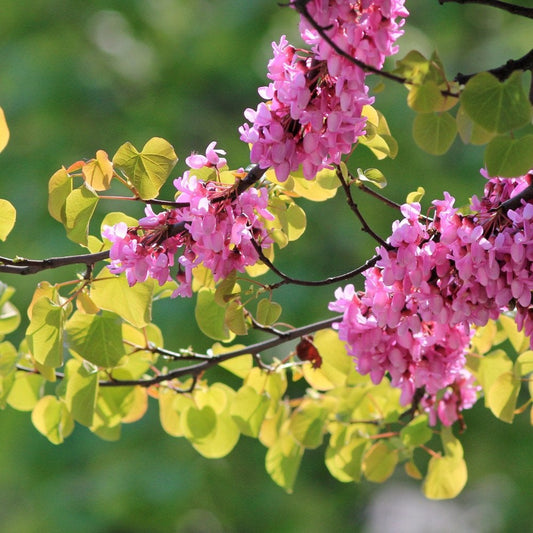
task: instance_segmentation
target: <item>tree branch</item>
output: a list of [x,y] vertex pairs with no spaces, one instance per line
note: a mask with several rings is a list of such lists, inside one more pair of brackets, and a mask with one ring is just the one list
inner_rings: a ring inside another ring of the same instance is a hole
[[497,8],[504,10],[512,14],[522,16],[529,18],[533,18],[533,8],[519,6],[498,0],[439,0],[439,4],[443,5],[447,3],[451,3],[466,4],[470,3],[475,4],[479,4]]
[[80,264],[91,265],[109,258],[109,250],[95,253],[61,257],[56,257],[40,260],[34,260],[22,258],[18,258],[12,259],[0,256],[0,273],[6,273],[23,275],[34,274],[49,269],[53,269],[76,264]]
[[[501,81],[506,80],[514,71],[523,70],[529,70],[533,72],[533,49],[520,58],[515,60],[508,60],[505,64],[495,68],[486,71],[492,74]],[[462,85],[466,84],[468,80],[478,73],[474,73],[466,75],[459,73],[453,78]]]

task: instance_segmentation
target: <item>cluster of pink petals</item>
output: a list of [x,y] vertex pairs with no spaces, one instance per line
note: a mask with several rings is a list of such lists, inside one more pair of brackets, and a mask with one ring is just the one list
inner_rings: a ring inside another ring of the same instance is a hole
[[[336,52],[302,19],[301,28],[303,39],[313,47],[311,52],[292,47],[283,36],[278,44],[272,43],[274,55],[268,65],[269,86],[259,88],[259,95],[265,100],[255,109],[247,109],[244,116],[251,124],[245,123],[239,130],[243,141],[251,144],[251,161],[263,168],[273,167],[280,182],[301,166],[305,179],[313,179],[319,170],[340,162],[342,155],[350,152],[360,136],[364,135],[366,120],[362,115],[362,107],[373,102],[365,82],[365,71]],[[313,0],[305,4],[309,12],[325,28],[341,49],[376,68],[380,69],[386,56],[396,52],[393,42],[401,35],[402,22],[396,23],[395,18],[408,16],[401,0],[350,2]]]
[[350,353],[355,357],[359,372],[370,375],[376,384],[388,373],[394,386],[401,387],[403,404],[411,402],[417,389],[425,392],[420,404],[426,408],[434,421],[437,417],[445,424],[450,424],[459,417],[459,412],[473,405],[476,395],[476,388],[464,365],[473,326],[481,326],[508,310],[516,310],[517,325],[530,337],[533,332],[533,312],[531,295],[533,290],[533,205],[522,200],[508,210],[506,202],[530,186],[533,175],[515,179],[489,179],[482,199],[473,198],[471,207],[475,214],[466,216],[460,215],[454,205],[454,199],[446,192],[444,200],[433,201],[434,215],[432,219],[421,216],[419,203],[402,205],[403,219],[395,222],[388,246],[378,248],[380,258],[375,267],[365,273],[365,290],[359,295],[351,285],[334,293],[337,301],[330,303],[330,309],[344,313],[339,325],[339,337],[346,342]]
[[[130,228],[124,223],[103,227],[102,235],[112,242],[109,268],[115,275],[125,271],[129,285],[144,281],[150,277],[156,279],[161,285],[172,279],[170,271],[177,261],[178,270],[176,277],[179,285],[173,296],[192,296],[192,269],[200,264],[212,271],[215,281],[225,278],[234,270],[242,272],[246,267],[255,264],[259,258],[254,242],[263,247],[268,247],[272,243],[263,222],[274,218],[268,210],[268,195],[266,189],[249,188],[237,196],[231,186],[214,181],[206,182],[196,177],[192,171],[186,171],[183,176],[175,180],[174,184],[179,193],[178,201],[185,206],[157,213],[148,205],[145,210],[146,216],[139,220],[139,226]],[[215,150],[213,142],[204,156],[193,154],[187,161],[191,169],[207,167],[221,168],[225,163],[222,150]]]

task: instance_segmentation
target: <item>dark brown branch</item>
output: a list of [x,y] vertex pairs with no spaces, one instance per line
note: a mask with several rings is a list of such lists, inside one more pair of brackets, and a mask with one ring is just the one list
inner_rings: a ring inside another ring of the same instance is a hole
[[11,259],[4,257],[0,257],[0,273],[7,273],[23,275],[34,274],[49,269],[59,268],[65,266],[77,264],[91,265],[109,258],[109,250],[95,253],[61,257],[56,257],[40,260],[34,260],[22,258]]
[[470,3],[475,4],[479,4],[497,8],[504,10],[512,14],[522,16],[529,18],[533,18],[533,8],[519,6],[498,0],[439,0],[439,4],[444,5],[442,4],[451,3],[466,4]]
[[[495,68],[486,71],[492,74],[501,81],[506,80],[513,72],[521,70],[528,70],[533,71],[533,49],[520,58],[515,60],[508,60],[505,64]],[[476,73],[466,75],[459,73],[455,76],[455,80],[462,85],[466,84]]]
[[390,244],[389,244],[372,230],[366,221],[359,209],[353,198],[351,191],[350,185],[344,178],[339,168],[337,168],[337,176],[340,182],[345,193],[346,199],[348,205],[352,211],[356,216],[360,222],[362,226],[362,230],[367,233],[379,244],[387,249],[390,249]]
[[284,285],[291,284],[305,286],[325,286],[343,281],[359,275],[375,265],[381,256],[377,255],[370,259],[363,265],[353,270],[343,274],[321,280],[300,280],[289,276],[280,271],[264,254],[262,250],[258,244],[252,241],[259,255],[260,260],[267,265],[269,269],[283,279],[281,281],[266,286],[265,289],[270,290],[276,289]]
[[397,203],[382,195],[376,191],[366,186],[361,182],[357,183],[357,187],[362,191],[384,203],[386,205],[392,208],[399,210],[401,209],[401,205]]
[[261,352],[277,346],[289,341],[329,327],[336,322],[340,322],[341,316],[336,316],[331,318],[288,331],[286,335],[260,342],[210,358],[199,363],[176,369],[164,374],[160,374],[152,378],[136,380],[121,380],[103,381],[99,383],[101,387],[136,386],[149,387],[170,380],[186,376],[197,376],[210,368],[219,364],[227,360],[247,354],[256,355]]
[[498,210],[505,213],[510,210],[513,210],[521,207],[523,202],[527,203],[531,203],[533,200],[533,184],[532,184],[515,196],[504,202],[499,206]]

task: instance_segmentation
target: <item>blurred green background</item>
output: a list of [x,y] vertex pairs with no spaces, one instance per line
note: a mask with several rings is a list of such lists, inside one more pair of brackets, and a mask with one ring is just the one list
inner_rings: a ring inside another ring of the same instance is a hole
[[[271,43],[283,33],[296,40],[296,13],[278,7],[274,0],[38,0],[28,2],[4,0],[0,17],[0,100],[11,130],[11,141],[0,157],[0,197],[8,199],[18,208],[17,226],[7,243],[2,243],[0,255],[37,258],[82,252],[65,238],[64,229],[47,215],[47,182],[56,169],[104,149],[111,155],[126,140],[140,148],[151,136],[161,136],[173,143],[182,162],[192,150],[202,151],[212,139],[228,151],[230,166],[247,166],[247,147],[237,139],[244,108],[258,105],[257,86],[264,84]],[[454,502],[428,502],[421,497],[418,485],[399,473],[383,487],[366,483],[346,486],[331,478],[323,463],[323,449],[306,453],[293,495],[287,495],[270,480],[264,469],[264,448],[244,436],[230,456],[220,460],[202,459],[185,440],[174,439],[162,432],[154,402],[144,420],[124,428],[120,442],[103,442],[80,426],[62,446],[54,447],[32,427],[29,415],[8,409],[0,413],[0,524],[1,532],[305,532],[354,531],[373,532],[490,532],[531,530],[533,476],[532,431],[524,415],[511,427],[495,420],[480,404],[467,415],[468,431],[462,436],[471,478],[463,494]],[[528,51],[533,23],[483,6],[438,5],[437,0],[413,0],[406,3],[411,12],[399,56],[416,47],[428,55],[436,47],[450,76],[497,66]],[[405,105],[405,88],[388,83],[375,104],[385,114],[401,148],[396,161],[377,162],[362,148],[351,157],[353,167],[379,166],[390,181],[385,193],[400,202],[421,184],[427,189],[426,204],[447,189],[462,204],[482,189],[482,150],[456,142],[446,157],[432,157],[416,149],[410,136],[413,114]],[[332,202],[312,205],[302,202],[310,220],[305,236],[292,247],[278,254],[281,268],[297,277],[316,279],[343,272],[360,264],[373,252],[373,243],[363,236],[340,196]],[[193,301],[175,300],[158,303],[155,322],[163,328],[167,347],[176,349],[191,344],[202,350],[209,344],[191,324]],[[286,311],[286,320],[298,325],[330,316],[326,309],[333,287],[319,289],[288,288],[275,295]],[[68,275],[65,271],[45,273],[30,279],[3,276],[1,280],[17,287],[14,303],[24,310],[38,280],[61,281]],[[365,196],[357,200],[377,231],[386,237],[395,214]],[[25,322],[11,340],[17,343],[26,327]],[[139,206],[130,206],[129,213],[140,216]],[[104,209],[125,209],[110,202]]]

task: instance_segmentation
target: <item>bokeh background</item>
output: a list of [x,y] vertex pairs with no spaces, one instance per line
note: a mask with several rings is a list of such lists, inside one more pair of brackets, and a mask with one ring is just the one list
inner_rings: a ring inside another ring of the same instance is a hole
[[[17,225],[8,242],[2,243],[0,255],[37,258],[82,252],[64,237],[64,229],[47,214],[47,182],[56,169],[104,149],[111,155],[126,140],[140,148],[153,135],[170,140],[182,161],[193,150],[202,151],[212,139],[228,151],[231,166],[247,166],[247,147],[238,140],[237,128],[243,121],[242,109],[258,105],[257,86],[264,84],[271,42],[285,32],[293,42],[297,37],[295,13],[271,0],[39,0],[30,2],[3,1],[0,15],[0,105],[4,108],[11,131],[11,141],[0,157],[0,197],[9,199],[18,209]],[[480,404],[467,414],[468,429],[463,438],[470,478],[463,495],[453,502],[424,501],[419,486],[399,472],[385,485],[339,483],[330,476],[323,462],[323,448],[305,454],[293,495],[287,495],[272,482],[264,470],[264,450],[259,443],[244,437],[228,458],[210,461],[199,456],[184,439],[173,439],[161,430],[155,402],[144,420],[124,428],[120,442],[104,442],[80,426],[62,446],[53,446],[32,427],[29,415],[8,408],[0,414],[0,530],[7,533],[98,532],[298,532],[359,531],[367,533],[400,532],[483,532],[531,530],[533,479],[532,431],[525,414],[510,426],[496,420]],[[427,54],[437,48],[450,76],[494,67],[525,53],[531,45],[532,22],[484,6],[439,5],[437,0],[411,0],[406,3],[411,12],[401,44],[400,57],[415,47]],[[421,184],[427,190],[426,204],[447,189],[462,204],[482,189],[482,150],[456,142],[447,156],[433,157],[418,151],[410,136],[413,114],[405,104],[406,89],[387,82],[375,105],[384,112],[401,147],[396,161],[377,162],[363,147],[350,159],[353,167],[378,166],[388,177],[387,195],[400,202]],[[372,253],[373,245],[361,232],[340,197],[330,202],[312,205],[302,200],[310,221],[305,236],[290,249],[278,254],[281,268],[297,277],[316,279],[343,272],[360,264]],[[192,345],[201,350],[210,345],[192,324],[193,302],[172,300],[157,304],[155,321],[163,328],[168,348]],[[284,305],[286,320],[298,325],[330,316],[326,308],[333,287],[318,290],[287,288],[275,296]],[[3,276],[1,280],[17,287],[14,303],[24,310],[38,280],[61,281],[66,272],[49,272],[29,279]],[[386,237],[395,214],[364,195],[357,200],[376,230]],[[19,342],[27,323],[10,340]],[[128,206],[130,214],[140,216],[139,206]],[[125,209],[110,202],[106,210]]]

